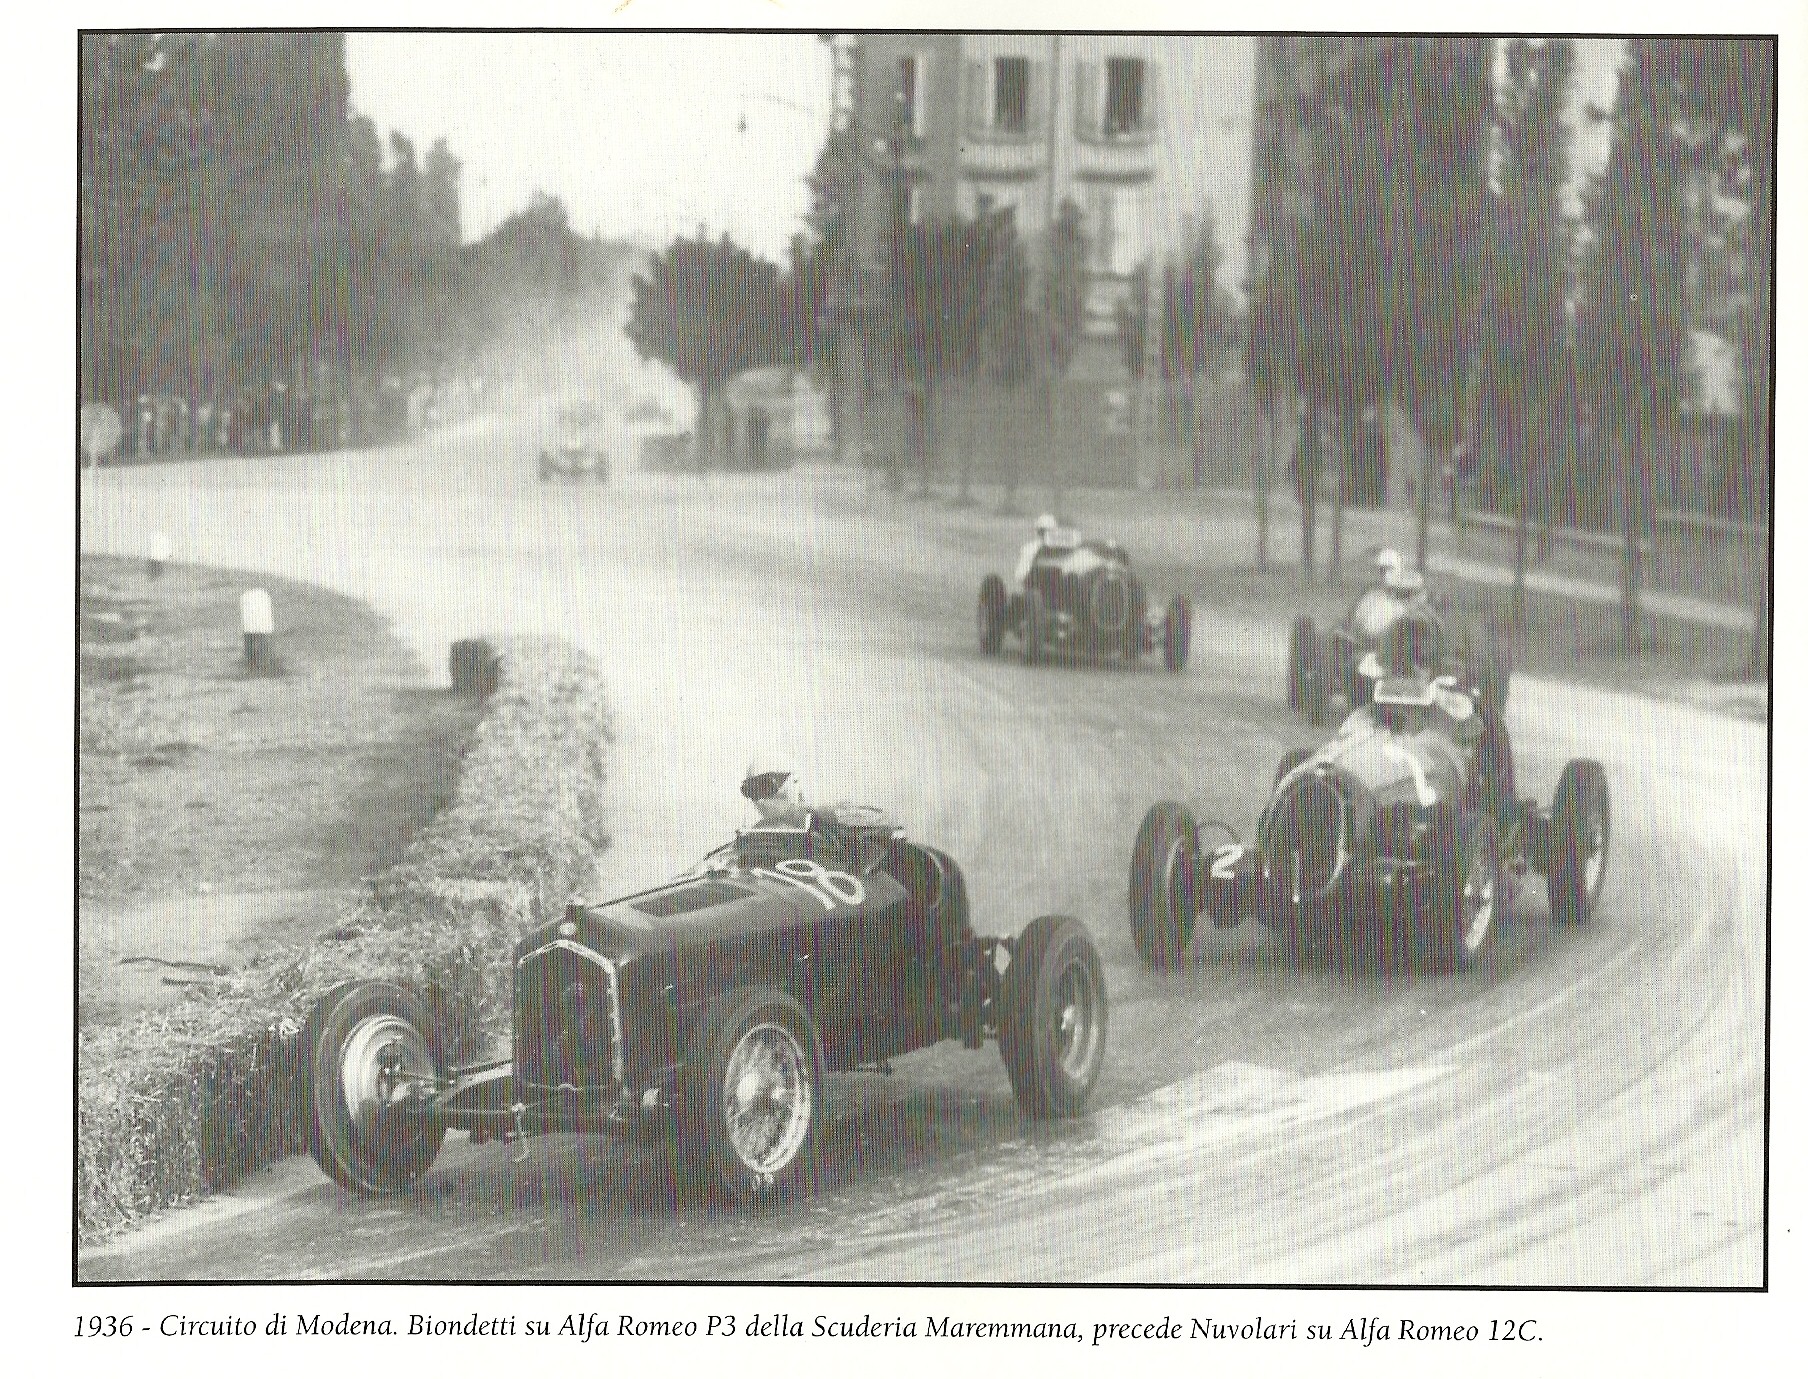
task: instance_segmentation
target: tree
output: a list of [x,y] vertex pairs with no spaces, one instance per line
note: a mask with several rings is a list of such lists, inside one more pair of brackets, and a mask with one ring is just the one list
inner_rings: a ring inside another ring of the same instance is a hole
[[[1772,467],[1769,450],[1773,401],[1773,316],[1775,237],[1775,125],[1777,46],[1772,39],[1698,39],[1678,41],[1677,82],[1685,116],[1702,127],[1698,143],[1708,157],[1720,159],[1725,189],[1746,206],[1743,279],[1747,285],[1738,330],[1741,409],[1746,471],[1766,490]],[[1746,669],[1755,677],[1767,673],[1771,618],[1770,563],[1760,558],[1754,598],[1753,636]]]
[[1390,394],[1399,400],[1425,443],[1425,463],[1418,488],[1415,559],[1422,569],[1428,557],[1431,494],[1441,468],[1450,461],[1455,482],[1454,450],[1462,435],[1467,378],[1473,353],[1478,295],[1478,262],[1490,117],[1492,48],[1488,38],[1390,39],[1391,62],[1386,87],[1389,116],[1381,125],[1389,211],[1383,225]]
[[699,465],[706,468],[716,449],[717,390],[730,378],[744,370],[777,364],[785,354],[781,272],[777,265],[756,257],[726,236],[712,241],[701,228],[694,239],[678,238],[652,259],[645,273],[634,276],[626,334],[642,357],[663,362],[698,393],[697,441]]
[[[1181,382],[1189,402],[1187,430],[1191,446],[1193,486],[1198,487],[1204,483],[1204,436],[1199,424],[1196,396],[1202,378],[1210,369],[1215,353],[1229,342],[1231,313],[1219,281],[1222,253],[1217,241],[1215,218],[1208,203],[1198,227],[1187,242],[1184,259],[1163,272],[1159,358],[1163,377]],[[1265,512],[1266,494],[1258,489],[1258,507]]]
[[1528,533],[1535,481],[1548,470],[1547,442],[1567,371],[1566,294],[1569,231],[1560,202],[1568,173],[1563,113],[1568,101],[1574,54],[1569,39],[1508,41],[1496,104],[1494,169],[1486,230],[1484,327],[1488,344],[1480,405],[1490,418],[1512,492],[1516,522],[1512,622],[1523,634]]
[[1618,441],[1622,528],[1622,637],[1628,652],[1637,648],[1642,574],[1641,540],[1650,514],[1650,448],[1673,431],[1685,392],[1681,167],[1675,129],[1677,45],[1673,40],[1640,39],[1629,42],[1615,103],[1608,163],[1593,199],[1594,250],[1584,298],[1579,345],[1589,402],[1603,429]]
[[[1014,214],[1008,210],[996,214],[991,220],[983,292],[980,349],[981,372],[988,381],[1008,392],[1016,393],[1034,378],[1038,367],[1035,340],[1037,325],[1031,304],[1029,263],[1017,232]],[[1008,445],[1004,501],[1006,512],[1014,508],[1020,479],[1019,466],[1020,446]]]
[[1038,320],[1044,379],[1047,428],[1047,449],[1053,469],[1052,484],[1056,509],[1064,504],[1066,460],[1061,444],[1059,418],[1061,389],[1077,348],[1084,311],[1087,245],[1080,208],[1073,201],[1064,199],[1047,234],[1038,295]]
[[979,354],[989,235],[987,224],[950,219],[928,221],[908,227],[902,250],[903,279],[909,288],[894,300],[894,350],[903,377],[913,385],[922,399],[924,436],[920,437],[920,487],[927,494],[932,455],[939,446],[939,404],[943,387],[950,380],[972,374]]

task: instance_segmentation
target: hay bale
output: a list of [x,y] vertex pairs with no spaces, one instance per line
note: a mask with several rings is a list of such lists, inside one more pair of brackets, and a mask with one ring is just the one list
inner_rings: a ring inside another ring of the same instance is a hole
[[585,653],[554,639],[512,640],[490,655],[501,674],[466,753],[452,802],[421,832],[400,862],[377,878],[370,899],[346,909],[318,941],[271,952],[250,966],[193,991],[185,1001],[121,1026],[82,1031],[78,1046],[77,1228],[80,1243],[90,1243],[150,1212],[224,1187],[265,1163],[306,1147],[306,1111],[297,1094],[298,1034],[315,999],[342,980],[385,977],[428,990],[447,1019],[455,1058],[475,1058],[507,1039],[511,1000],[509,958],[519,936],[593,884],[597,859],[608,843],[602,806],[609,718],[601,675]]

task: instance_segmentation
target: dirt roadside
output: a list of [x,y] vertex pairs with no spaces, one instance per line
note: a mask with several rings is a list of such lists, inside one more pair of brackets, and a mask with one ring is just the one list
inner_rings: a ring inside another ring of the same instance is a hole
[[[145,561],[90,557],[81,561],[79,605],[79,1013],[83,1024],[107,1022],[172,1000],[206,968],[238,965],[274,943],[332,925],[343,900],[401,851],[452,790],[459,755],[475,720],[476,707],[440,688],[382,620],[361,603],[313,586],[247,572],[172,565],[155,577]],[[275,672],[254,676],[244,666],[238,598],[253,586],[269,591],[276,613]]]

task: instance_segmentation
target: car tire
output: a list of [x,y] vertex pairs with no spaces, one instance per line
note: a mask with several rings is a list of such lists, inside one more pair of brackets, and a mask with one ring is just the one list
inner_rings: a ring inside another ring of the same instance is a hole
[[1109,1012],[1102,963],[1089,933],[1078,921],[1062,916],[1043,916],[1031,922],[1016,938],[1010,964],[1004,973],[999,1038],[1000,1050],[1017,1102],[1027,1115],[1041,1119],[1081,1115],[1102,1067],[1108,1030]]
[[774,1199],[810,1183],[825,1109],[822,1084],[823,1056],[814,1021],[794,998],[775,988],[756,986],[726,991],[711,1003],[696,1035],[680,1094],[680,1140],[707,1183],[745,1205]]
[[980,589],[977,608],[977,626],[980,649],[984,655],[995,655],[1000,651],[1004,635],[1008,599],[1002,579],[997,574],[989,574],[983,579]]
[[1439,864],[1427,915],[1427,949],[1436,966],[1464,971],[1483,968],[1491,958],[1499,925],[1506,909],[1509,891],[1505,881],[1495,820],[1483,811],[1467,810],[1445,824],[1439,852]]
[[1046,609],[1040,590],[1031,589],[1024,593],[1021,619],[1022,653],[1023,662],[1027,665],[1038,665],[1044,658],[1043,640],[1045,636]]
[[1283,779],[1313,754],[1312,749],[1304,747],[1295,747],[1284,753],[1278,765],[1271,790],[1277,789]]
[[1565,766],[1554,797],[1551,814],[1548,886],[1552,920],[1562,924],[1582,924],[1592,915],[1605,882],[1611,829],[1610,797],[1604,771],[1598,761],[1573,759]]
[[1315,724],[1322,722],[1326,710],[1327,688],[1325,681],[1325,658],[1322,642],[1315,623],[1309,616],[1301,616],[1295,620],[1290,631],[1288,653],[1288,702],[1290,709],[1302,714]]
[[353,1191],[371,1195],[404,1191],[426,1175],[447,1132],[443,1119],[432,1111],[387,1105],[383,1084],[395,1069],[433,1080],[442,1076],[446,1065],[440,1022],[432,1009],[417,993],[392,983],[369,981],[340,984],[319,998],[303,1027],[298,1046],[310,1155],[332,1180]]
[[1180,964],[1191,937],[1197,914],[1199,858],[1196,821],[1183,805],[1163,801],[1150,808],[1140,826],[1132,852],[1129,887],[1129,917],[1134,944],[1146,964],[1155,970],[1168,970]]
[[1178,673],[1185,669],[1189,658],[1192,623],[1192,612],[1190,603],[1184,596],[1176,595],[1169,602],[1164,623],[1163,652],[1164,665],[1169,672]]

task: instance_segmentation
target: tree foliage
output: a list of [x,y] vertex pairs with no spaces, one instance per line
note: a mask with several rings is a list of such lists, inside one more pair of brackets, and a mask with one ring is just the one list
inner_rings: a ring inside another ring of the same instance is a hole
[[718,387],[739,372],[785,362],[794,336],[786,303],[790,293],[780,268],[734,243],[726,234],[714,240],[701,228],[693,239],[678,238],[651,259],[645,272],[634,277],[626,334],[642,357],[661,362],[698,391],[700,455],[709,456],[715,427],[712,404]]
[[85,396],[123,400],[147,391],[204,399],[299,379],[321,365],[344,372],[413,367],[433,340],[455,289],[458,163],[441,143],[419,170],[404,139],[396,142],[393,167],[385,170],[374,127],[350,114],[342,35],[314,33],[84,34],[79,45],[81,122],[79,157],[81,384]]

